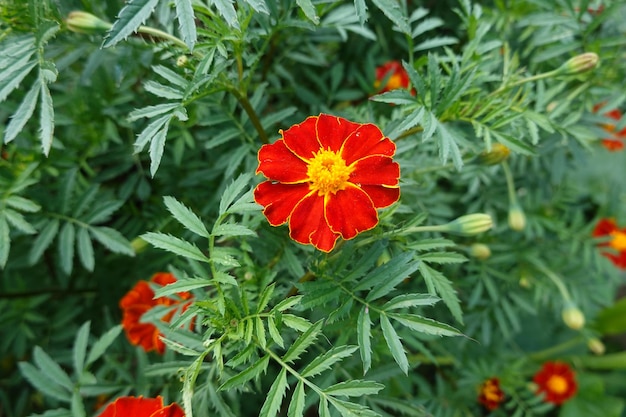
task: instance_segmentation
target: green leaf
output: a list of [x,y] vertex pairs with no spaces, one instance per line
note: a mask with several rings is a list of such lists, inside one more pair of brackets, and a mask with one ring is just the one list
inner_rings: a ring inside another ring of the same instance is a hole
[[305,397],[304,384],[302,380],[299,380],[293,393],[289,407],[287,413],[287,417],[303,417],[304,410],[305,406]]
[[89,229],[92,236],[108,249],[116,253],[124,254],[130,256],[134,256],[135,253],[129,242],[121,233],[114,229],[100,226],[101,227],[92,227]]
[[0,214],[0,268],[4,268],[7,264],[10,247],[10,243],[9,227],[6,220],[5,216]]
[[219,224],[214,227],[211,234],[215,236],[235,237],[236,236],[256,236],[256,232],[242,225],[229,223]]
[[438,302],[441,298],[428,294],[404,294],[397,296],[383,305],[381,310],[387,311],[397,309],[413,307],[420,306],[432,306]]
[[7,66],[1,74],[0,81],[0,102],[4,101],[13,90],[18,87],[21,82],[38,63],[35,61],[30,61],[30,56],[26,55],[18,61],[16,61],[11,65]]
[[158,232],[149,232],[140,236],[142,239],[156,247],[184,257],[208,263],[209,259],[202,253],[198,247],[191,243],[170,235]]
[[129,0],[119,13],[118,18],[113,24],[103,43],[102,48],[107,48],[113,46],[137,30],[148,18],[160,0]]
[[167,86],[152,80],[144,82],[144,87],[146,91],[151,93],[158,97],[166,99],[179,100],[183,100],[183,92],[178,89],[171,86]]
[[340,414],[343,417],[380,417],[379,413],[373,411],[362,405],[342,400],[332,397],[328,397],[331,403]]
[[373,0],[373,2],[385,15],[388,18],[396,25],[401,32],[407,35],[411,35],[411,30],[407,19],[399,2],[395,0]]
[[73,390],[74,385],[73,383],[65,371],[39,346],[35,346],[33,353],[33,359],[38,368],[48,377],[57,384],[65,388],[69,391]]
[[39,98],[40,87],[38,82],[34,82],[30,89],[13,115],[12,115],[11,120],[7,126],[4,135],[4,143],[8,143],[15,139],[22,130],[27,122],[33,115],[37,102],[38,96]]
[[167,131],[168,127],[167,126],[171,120],[173,116],[170,112],[160,117],[151,121],[141,132],[138,136],[134,144],[134,152],[137,153],[141,152],[147,143],[151,142],[156,135],[164,129]]
[[41,80],[40,85],[40,137],[43,153],[48,156],[53,140],[54,122],[54,111],[52,99],[50,92],[48,88],[47,82]]
[[238,286],[238,283],[236,279],[231,275],[225,272],[221,271],[216,271],[213,277],[214,280],[220,283],[229,285]]
[[262,349],[265,349],[266,345],[266,340],[265,327],[263,321],[260,317],[256,316],[254,320],[254,326],[256,338],[258,342],[258,343]]
[[179,103],[164,103],[151,106],[147,106],[140,109],[133,110],[128,116],[127,119],[130,122],[137,120],[141,118],[153,118],[160,115],[167,113],[172,113],[176,109],[182,105]]
[[77,333],[74,344],[73,352],[74,364],[74,368],[76,373],[80,375],[83,371],[85,366],[85,359],[89,337],[90,331],[90,322],[88,321],[83,324]]
[[110,329],[97,340],[92,346],[89,352],[86,363],[85,367],[87,367],[93,363],[98,359],[105,353],[107,349],[114,341],[118,337],[122,330],[122,325],[117,325]]
[[77,390],[72,393],[71,405],[72,417],[86,417],[85,409],[80,391]]
[[207,287],[213,285],[213,281],[208,279],[189,279],[191,278],[184,279],[180,278],[175,282],[167,285],[160,288],[155,291],[155,298],[167,296],[180,292],[190,291],[194,289]]
[[463,324],[462,310],[461,312],[460,302],[456,294],[456,291],[449,280],[441,273],[431,268],[425,263],[420,263],[419,270],[422,275],[423,276],[430,294],[439,295],[457,321]]
[[240,265],[238,261],[232,256],[231,251],[227,248],[218,247],[214,247],[210,258],[213,263],[221,265],[228,267],[239,267]]
[[150,171],[152,178],[156,173],[161,161],[164,150],[166,140],[169,127],[169,123],[167,123],[151,138],[149,154],[151,161],[150,167]]
[[446,324],[441,323],[434,320],[422,317],[418,315],[398,313],[387,313],[387,316],[397,321],[407,327],[415,331],[432,335],[443,336],[458,336],[462,334],[456,329]]
[[51,243],[56,235],[59,228],[60,223],[58,219],[50,220],[46,225],[41,231],[38,236],[35,240],[31,248],[29,255],[29,261],[32,265],[37,262],[43,253],[48,247]]
[[77,233],[76,243],[78,255],[81,262],[84,267],[89,271],[93,271],[95,264],[95,259],[93,247],[89,233],[88,229],[84,228],[80,228]]
[[397,273],[393,275],[388,275],[386,280],[382,280],[377,284],[374,287],[367,296],[366,300],[368,303],[387,295],[399,284],[402,282],[418,269],[419,260],[415,260],[410,262],[409,262]]
[[257,314],[262,313],[269,303],[270,300],[275,288],[275,283],[272,283],[263,289],[262,293],[260,294],[257,306],[256,311]]
[[36,367],[29,363],[25,362],[20,362],[18,365],[21,373],[32,386],[43,393],[43,394],[63,402],[69,403],[71,400],[71,393],[52,380],[50,376],[38,370]]
[[427,32],[442,26],[445,22],[443,20],[437,17],[430,17],[432,18],[427,18],[421,21],[413,30],[410,36],[415,39],[419,36]]
[[267,323],[268,323],[268,329],[270,336],[276,345],[280,346],[282,349],[284,346],[284,341],[276,325],[275,321],[275,317],[273,315],[269,315]]
[[72,222],[66,222],[61,229],[58,238],[58,246],[61,269],[67,274],[71,273],[73,265],[74,252],[75,228]]
[[439,37],[432,38],[422,42],[415,46],[414,51],[422,51],[438,47],[457,44],[458,43],[458,39],[454,37],[448,36],[437,36]]
[[357,285],[352,288],[353,292],[359,291],[371,288],[387,281],[391,277],[400,277],[405,278],[415,270],[415,261],[413,261],[413,253],[409,252],[405,252],[393,258],[388,262],[376,268],[368,273]]
[[26,234],[36,234],[37,230],[29,223],[25,220],[24,216],[14,210],[7,208],[3,213],[9,223],[22,232]]
[[258,377],[261,373],[265,373],[269,362],[270,356],[265,356],[256,361],[255,363],[247,368],[243,371],[236,375],[230,378],[223,384],[217,390],[223,391],[227,391],[233,388],[238,387],[243,385],[250,380]]
[[310,322],[304,318],[290,314],[282,314],[282,322],[287,326],[295,330],[303,332],[308,330],[312,326]]
[[190,51],[193,50],[197,37],[195,22],[195,18],[191,0],[175,0],[176,13],[179,24],[179,28],[182,39],[188,47]]
[[15,195],[10,195],[5,201],[6,205],[10,207],[14,208],[20,211],[25,212],[33,213],[39,211],[41,208],[41,206],[31,200]]
[[365,1],[366,0],[355,0],[354,2],[357,15],[359,19],[360,25],[364,25],[367,19],[367,5]]
[[318,411],[319,417],[331,417],[331,416],[328,405],[328,401],[326,396],[322,397],[320,397],[320,403],[319,401]]
[[281,301],[273,307],[271,311],[274,312],[276,311],[283,312],[289,309],[300,302],[302,298],[301,294],[296,296],[292,296]]
[[302,10],[307,18],[313,22],[314,24],[318,24],[319,22],[319,17],[317,16],[315,8],[311,1],[312,0],[295,0],[298,5]]
[[296,339],[288,350],[283,357],[283,361],[288,362],[292,362],[298,359],[301,354],[306,351],[307,348],[314,343],[321,332],[321,329],[323,324],[323,320],[320,320],[311,326],[301,335]]
[[386,342],[394,359],[404,374],[408,374],[408,370],[409,366],[407,357],[399,337],[386,315],[381,315],[380,318],[381,328]]
[[209,237],[209,233],[202,221],[194,212],[171,196],[164,196],[164,202],[166,206],[175,219],[183,225],[187,229],[198,235],[205,237]]
[[466,257],[458,253],[454,252],[429,252],[419,256],[419,259],[425,262],[432,263],[443,264],[447,264],[462,263],[468,260]]
[[219,214],[221,215],[227,212],[228,209],[236,198],[243,192],[245,188],[251,184],[252,176],[249,174],[241,174],[238,178],[233,181],[225,188],[224,192],[220,201],[219,210]]
[[440,142],[440,159],[442,164],[446,163],[449,155],[451,155],[455,167],[459,172],[464,165],[461,153],[456,141],[448,130],[443,123],[437,123],[436,129]]
[[233,0],[211,0],[218,10],[219,14],[225,19],[227,24],[232,27],[239,29],[239,24],[236,11],[233,4]]
[[363,364],[363,374],[367,373],[371,366],[371,356],[372,352],[371,345],[371,323],[368,307],[364,305],[359,315],[357,323],[357,335],[361,359]]
[[355,397],[367,395],[373,395],[385,387],[383,385],[374,381],[358,380],[349,380],[351,381],[342,382],[335,384],[323,390],[323,392],[328,395],[335,396],[342,396]]
[[398,88],[393,90],[376,95],[370,98],[370,100],[378,102],[389,103],[398,105],[407,104],[416,104],[416,98],[407,90],[402,88]]
[[266,399],[261,409],[259,416],[262,417],[275,417],[279,410],[288,385],[286,375],[286,369],[282,368],[273,384],[271,386]]
[[336,363],[343,360],[343,359],[352,355],[359,347],[355,346],[343,345],[345,346],[339,346],[331,349],[322,355],[317,357],[306,366],[301,372],[301,376],[305,378],[317,375],[326,370],[331,368]]

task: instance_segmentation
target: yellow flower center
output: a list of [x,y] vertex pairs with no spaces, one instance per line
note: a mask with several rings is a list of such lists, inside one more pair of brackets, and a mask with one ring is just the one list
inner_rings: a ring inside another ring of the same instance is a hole
[[394,74],[392,75],[391,75],[387,83],[387,88],[390,90],[396,89],[402,87],[402,78],[400,74]]
[[626,233],[619,231],[615,231],[611,232],[612,239],[609,243],[610,247],[611,247],[618,251],[622,251],[626,250]]
[[483,394],[486,400],[492,402],[499,402],[501,398],[500,397],[500,392],[498,386],[490,382],[488,382],[483,389]]
[[326,195],[330,193],[335,194],[337,191],[345,189],[349,178],[354,168],[347,166],[344,159],[338,154],[329,150],[319,150],[309,162],[307,170],[307,174],[311,190],[318,192],[318,195]]
[[557,394],[561,394],[565,393],[568,387],[568,382],[563,376],[557,375],[552,375],[548,380],[546,384],[548,389],[552,392]]

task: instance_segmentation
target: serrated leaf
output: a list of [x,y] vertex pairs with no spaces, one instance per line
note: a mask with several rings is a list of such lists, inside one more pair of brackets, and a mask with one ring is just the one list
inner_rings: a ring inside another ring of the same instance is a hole
[[265,0],[246,0],[246,4],[247,2],[256,12],[260,13],[269,14],[269,10],[266,4]]
[[312,0],[296,0],[296,2],[303,12],[304,12],[305,16],[315,24],[319,24],[319,17],[317,16],[315,8],[311,1]]
[[387,279],[381,281],[377,284],[374,287],[367,296],[366,300],[368,303],[387,295],[390,292],[399,284],[407,278],[418,269],[419,260],[415,260],[410,262],[409,262],[401,268],[392,270],[396,273],[394,274],[387,275]]
[[219,210],[220,215],[225,213],[229,207],[233,202],[244,190],[251,182],[252,176],[249,174],[242,174],[233,181],[225,188],[224,192],[220,201]]
[[38,261],[41,256],[51,243],[56,235],[60,224],[59,220],[55,219],[47,223],[45,227],[41,231],[38,236],[35,240],[31,248],[29,255],[29,262],[33,264]]
[[[311,326],[301,335],[296,339],[288,350],[283,357],[283,361],[287,362],[291,362],[297,360],[302,353],[305,352],[308,347],[314,343],[321,332],[321,329],[323,324],[323,320],[320,320]],[[284,321],[284,315],[283,318]]]
[[393,258],[388,262],[376,268],[368,273],[357,285],[351,289],[355,292],[371,288],[385,281],[390,277],[396,277],[401,276],[405,277],[415,270],[414,260],[412,260],[413,254],[410,252],[405,252],[396,257]]
[[57,384],[69,391],[73,390],[74,385],[66,372],[39,346],[35,346],[33,353],[33,359],[39,370]]
[[259,298],[257,305],[256,312],[257,314],[262,313],[269,303],[270,300],[275,288],[275,283],[272,283],[264,288],[264,289],[260,295]]
[[151,142],[157,133],[165,129],[167,132],[167,127],[163,127],[169,123],[173,116],[170,112],[158,118],[151,121],[141,132],[138,136],[134,144],[134,152],[137,153],[141,152],[147,143]]
[[440,336],[458,336],[462,334],[456,329],[446,324],[438,322],[434,320],[412,314],[394,313],[387,313],[387,316],[397,321],[403,325],[413,330],[423,333]]
[[70,274],[72,270],[73,264],[74,252],[75,228],[72,222],[66,222],[61,229],[58,238],[58,242],[59,260],[61,268],[66,274]]
[[244,236],[256,236],[256,232],[240,224],[225,223],[223,224],[219,224],[214,227],[211,234],[214,236],[223,236],[227,237]]
[[41,206],[31,200],[15,195],[10,195],[5,201],[6,205],[16,209],[23,212],[33,213],[39,211],[41,208]]
[[407,16],[405,16],[399,2],[394,0],[373,0],[373,2],[385,15],[388,18],[398,27],[401,32],[407,35],[411,35],[411,30],[408,21]]
[[175,282],[162,287],[155,290],[155,298],[167,296],[177,293],[190,291],[195,289],[200,288],[208,287],[213,285],[213,281],[208,279],[194,279],[189,278],[185,279],[179,279]]
[[328,397],[330,402],[340,414],[343,417],[380,417],[379,413],[373,411],[362,405],[355,403],[338,399],[333,397]]
[[239,29],[239,24],[236,11],[233,4],[233,0],[211,0],[218,10],[219,14],[225,19],[227,24],[232,27]]
[[268,323],[268,329],[270,336],[276,345],[280,346],[282,349],[284,346],[284,341],[276,325],[275,321],[275,317],[273,315],[269,315],[267,323]]
[[89,233],[88,229],[84,228],[80,228],[77,233],[76,243],[78,255],[81,262],[84,267],[89,271],[93,271],[95,264],[95,259],[93,247]]
[[447,264],[462,263],[468,260],[466,257],[458,253],[454,252],[429,252],[419,256],[419,259],[425,262],[441,264]]
[[286,375],[286,369],[282,368],[273,384],[272,384],[260,412],[259,417],[275,417],[279,410],[288,385]]
[[11,209],[6,208],[3,213],[7,221],[13,225],[13,226],[21,231],[26,234],[36,234],[37,230],[29,223],[25,219],[23,215]]
[[[100,201],[84,216],[83,221],[89,224],[97,224],[105,222],[110,219],[112,214],[116,212],[125,202],[118,200]],[[80,216],[76,210],[76,217]]]
[[364,25],[367,20],[367,6],[365,0],[355,0],[354,2],[357,16],[358,16],[360,24]]
[[70,392],[66,390],[55,382],[47,375],[37,369],[36,367],[29,363],[25,362],[20,362],[18,365],[21,373],[31,384],[34,387],[45,395],[49,396],[63,402],[69,403],[71,400],[71,396]]
[[137,30],[148,18],[160,0],[129,0],[121,10],[116,21],[114,22],[103,43],[102,48],[107,48],[113,46]]
[[156,247],[184,257],[204,262],[209,262],[209,260],[198,247],[191,243],[170,235],[158,232],[149,232],[140,236],[142,239]]
[[143,84],[146,91],[151,93],[156,96],[161,98],[175,100],[182,100],[183,96],[183,92],[177,89],[170,86],[164,85],[153,80],[149,80]]
[[359,315],[357,323],[357,335],[361,359],[363,364],[363,374],[367,373],[371,366],[371,352],[372,354],[371,345],[371,321],[369,315],[368,307],[364,305]]
[[6,127],[4,134],[4,143],[8,143],[15,139],[22,130],[27,122],[33,115],[39,95],[40,89],[38,82],[34,82],[32,86],[11,118],[10,122]]
[[228,267],[239,267],[240,263],[235,259],[228,248],[214,247],[211,253],[211,262]]
[[302,380],[299,380],[293,393],[289,407],[287,413],[287,417],[303,417],[304,410],[305,406],[305,397],[304,384]]
[[443,165],[446,163],[449,155],[451,155],[455,168],[459,171],[461,170],[464,164],[460,150],[455,140],[450,133],[443,123],[437,122],[436,131],[440,140],[440,159]]
[[425,294],[403,294],[393,298],[382,306],[382,310],[387,311],[397,309],[414,307],[419,306],[431,306],[435,304],[442,299],[433,295]]
[[86,417],[85,409],[80,391],[77,390],[72,393],[71,405],[72,417]]
[[331,396],[342,396],[355,397],[367,395],[373,395],[385,387],[383,385],[374,381],[358,380],[351,380],[349,381],[341,382],[324,389],[324,393]]
[[301,372],[301,376],[305,378],[317,375],[326,370],[331,368],[336,363],[343,360],[345,358],[351,356],[353,352],[360,348],[357,346],[352,346],[346,345],[344,346],[339,346],[331,349],[327,352],[311,361]]
[[304,318],[290,314],[282,314],[282,322],[287,326],[295,330],[303,332],[307,330],[311,327],[311,323]]
[[151,119],[162,114],[169,113],[173,112],[176,108],[180,107],[180,103],[164,103],[152,106],[148,106],[138,109],[134,110],[128,115],[127,120],[130,122],[137,120],[141,118],[147,118]]
[[85,360],[90,331],[90,322],[88,321],[83,324],[77,333],[74,344],[73,350],[74,368],[76,373],[80,375],[83,371],[85,367]]
[[438,294],[451,312],[455,319],[461,323],[463,323],[462,313],[459,300],[451,283],[443,274],[431,268],[425,263],[420,263],[419,268],[420,272],[424,278],[428,289],[431,294]]
[[389,103],[398,105],[407,104],[416,104],[416,98],[407,90],[402,88],[398,88],[393,90],[376,95],[370,98],[370,100],[378,102]]
[[458,39],[454,37],[446,36],[439,36],[422,42],[415,46],[414,51],[422,51],[439,47],[444,46],[453,45],[458,43]]
[[175,0],[176,14],[182,39],[191,52],[193,50],[197,37],[194,13],[191,0]]
[[156,173],[161,161],[164,150],[166,140],[169,127],[169,123],[166,123],[152,138],[150,144],[150,148],[149,153],[151,162],[150,167],[150,171],[152,178]]
[[46,82],[42,81],[40,84],[40,139],[42,148],[44,155],[48,156],[53,141],[54,121],[54,109],[51,95]]
[[116,253],[124,254],[130,256],[135,256],[135,253],[128,240],[118,231],[112,228],[99,226],[100,227],[93,227],[89,229],[92,236],[108,249]]
[[262,373],[265,373],[269,362],[269,356],[264,356],[258,360],[252,365],[247,368],[243,371],[236,375],[230,378],[223,384],[217,390],[223,391],[227,391],[233,388],[241,386],[250,380],[257,377]]
[[380,315],[380,321],[381,327],[385,340],[394,359],[404,374],[408,374],[408,370],[409,366],[407,357],[399,337],[386,315]]
[[320,403],[319,401],[318,411],[319,417],[331,417],[331,416],[328,405],[328,401],[326,396],[322,397],[320,397]]
[[272,312],[276,311],[283,312],[287,310],[297,304],[301,301],[302,297],[301,295],[296,295],[298,296],[293,296],[285,299],[281,301],[272,308]]
[[443,20],[437,17],[430,17],[432,18],[427,18],[423,20],[419,23],[417,25],[413,30],[411,34],[412,38],[415,38],[427,32],[442,26],[445,22]]
[[259,345],[262,349],[265,349],[266,345],[266,341],[265,328],[263,321],[260,317],[257,316],[254,320],[254,326],[256,338]]
[[10,247],[10,240],[9,227],[5,218],[3,215],[0,215],[0,268],[4,268],[7,264]]
[[106,351],[108,347],[112,344],[122,331],[122,325],[117,325],[112,328],[105,333],[93,344],[89,352],[86,362],[85,367],[87,367],[93,363],[103,355]]
[[232,285],[236,287],[238,284],[237,280],[231,275],[225,272],[221,271],[216,271],[213,277],[214,280],[222,284]]
[[193,211],[183,204],[178,201],[173,197],[169,196],[164,196],[164,202],[169,211],[174,217],[179,222],[187,229],[198,235],[205,237],[209,237],[209,233],[202,221]]
[[30,56],[24,56],[21,60],[11,64],[1,73],[3,77],[0,77],[0,102],[4,101],[13,90],[18,87],[21,82],[38,63],[35,61],[30,61]]

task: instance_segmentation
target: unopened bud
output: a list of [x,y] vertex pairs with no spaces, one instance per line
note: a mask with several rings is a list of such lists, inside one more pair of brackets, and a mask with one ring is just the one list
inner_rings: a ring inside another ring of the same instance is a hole
[[443,226],[442,230],[451,233],[463,236],[471,236],[479,234],[491,229],[493,225],[493,221],[490,215],[482,213],[475,213],[462,216]]
[[574,330],[579,330],[584,326],[585,322],[585,317],[581,310],[575,306],[569,305],[564,308],[562,312],[562,318],[565,324],[570,328]]
[[484,260],[488,259],[491,255],[491,251],[489,247],[489,246],[486,245],[481,243],[475,243],[470,246],[470,255],[480,260]]
[[185,67],[188,63],[188,59],[186,55],[181,55],[177,58],[176,63],[176,65],[179,67]]
[[508,158],[510,154],[510,149],[504,145],[499,143],[494,143],[489,151],[482,152],[479,156],[479,160],[481,164],[488,165],[494,165],[498,164],[502,162]]
[[144,250],[145,250],[148,245],[148,243],[140,237],[136,237],[138,238],[133,239],[130,244],[136,255]]
[[518,284],[519,282],[520,287],[527,289],[531,287],[531,284],[529,280],[526,276],[524,276],[520,278]]
[[591,70],[595,68],[599,62],[599,58],[597,54],[592,52],[588,52],[576,56],[571,58],[562,65],[558,70],[558,75],[572,75],[586,72]]
[[521,231],[525,228],[526,222],[526,217],[521,207],[517,204],[513,204],[509,209],[508,217],[508,221],[509,227],[513,230],[517,231]]
[[92,14],[81,11],[71,11],[66,20],[66,24],[69,30],[79,33],[91,34],[105,32],[109,30],[113,25],[103,20]]
[[604,354],[606,349],[605,346],[602,341],[597,338],[593,338],[588,341],[588,347],[590,351],[597,355],[602,355]]

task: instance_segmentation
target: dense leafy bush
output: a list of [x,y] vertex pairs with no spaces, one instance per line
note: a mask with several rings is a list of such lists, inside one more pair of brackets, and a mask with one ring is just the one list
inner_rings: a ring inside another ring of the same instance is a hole
[[0,118],[4,120],[0,150],[0,416],[170,415],[175,416],[472,416],[622,416],[626,391],[624,342],[626,303],[618,295],[626,267],[626,185],[624,100],[626,4],[619,0],[471,1],[165,0],[0,0]]

